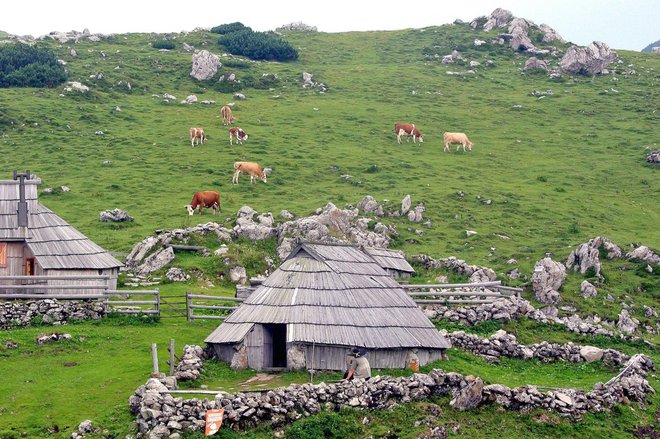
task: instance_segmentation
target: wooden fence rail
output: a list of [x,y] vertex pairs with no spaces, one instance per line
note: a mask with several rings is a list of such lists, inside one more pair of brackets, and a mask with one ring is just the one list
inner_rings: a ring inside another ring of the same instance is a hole
[[238,305],[234,306],[201,304],[195,302],[202,299],[204,302],[211,301],[216,301],[223,302],[227,301],[234,302],[243,302],[243,298],[200,295],[192,294],[191,292],[187,292],[186,297],[187,307],[187,318],[189,322],[195,319],[209,319],[224,320],[232,313],[224,313],[220,315],[199,314],[195,314],[195,310],[233,311],[238,307]]
[[[501,285],[501,281],[488,281],[490,282],[474,283],[440,284],[435,284],[401,285],[418,305],[437,304],[441,305],[458,304],[482,304],[491,303],[500,298],[515,296],[519,296],[523,289]],[[470,289],[470,291],[461,291],[461,289]],[[459,290],[457,291],[446,291],[448,290]]]
[[[156,315],[160,316],[161,312],[161,303],[160,292],[157,288],[153,290],[108,290],[105,294],[106,300],[106,304],[110,306],[112,311],[124,314],[139,314]],[[130,300],[128,296],[153,296],[153,300]],[[125,300],[111,300],[112,297],[118,297]],[[141,305],[150,305],[151,307],[144,309]]]

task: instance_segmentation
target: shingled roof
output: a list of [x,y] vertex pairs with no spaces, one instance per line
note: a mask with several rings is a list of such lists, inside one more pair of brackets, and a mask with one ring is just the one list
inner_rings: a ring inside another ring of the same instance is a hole
[[406,261],[405,256],[402,252],[395,250],[370,247],[364,247],[364,251],[368,253],[380,266],[386,269],[407,273],[414,273],[415,271],[413,267]]
[[19,228],[17,222],[17,207],[19,199],[19,185],[17,181],[9,180],[0,180],[0,241],[25,241],[27,246],[43,269],[103,269],[121,267],[122,263],[115,258],[108,252],[93,242],[49,209],[39,203],[37,199],[37,185],[41,183],[40,179],[34,178],[25,182],[25,195],[28,208],[28,226],[26,230]]
[[305,243],[296,248],[275,272],[270,275],[205,341],[209,343],[236,343],[242,340],[254,324],[287,324],[287,342],[296,342],[346,346],[362,346],[368,349],[403,348],[447,348],[451,345],[439,332],[414,302],[400,286],[368,253],[352,246]]

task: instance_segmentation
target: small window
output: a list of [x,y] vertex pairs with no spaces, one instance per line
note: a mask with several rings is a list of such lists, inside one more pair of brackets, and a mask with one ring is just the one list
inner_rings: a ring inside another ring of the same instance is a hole
[[5,268],[7,265],[7,243],[0,243],[0,267]]
[[33,258],[27,258],[25,262],[25,275],[28,276],[33,276],[35,273],[35,259]]

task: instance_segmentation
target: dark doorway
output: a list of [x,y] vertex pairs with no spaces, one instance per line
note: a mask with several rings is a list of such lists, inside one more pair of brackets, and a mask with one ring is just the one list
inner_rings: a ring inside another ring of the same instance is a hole
[[[264,338],[268,339],[272,342],[272,346],[270,358],[265,358],[265,365],[276,368],[287,368],[286,337],[286,324],[269,324],[264,326],[264,328],[266,333]],[[267,353],[270,350],[266,349]]]

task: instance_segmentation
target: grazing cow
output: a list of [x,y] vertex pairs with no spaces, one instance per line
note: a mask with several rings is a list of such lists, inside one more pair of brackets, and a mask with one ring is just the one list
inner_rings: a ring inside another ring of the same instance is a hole
[[462,145],[464,152],[466,149],[466,145],[468,150],[472,150],[473,143],[469,139],[466,134],[462,133],[443,132],[444,142],[444,151],[450,152],[450,144],[458,144],[457,152],[461,145]]
[[221,108],[220,112],[223,119],[223,125],[227,126],[234,122],[235,120],[230,107],[225,105]]
[[203,128],[190,128],[190,133],[191,145],[194,146],[200,143],[205,144],[207,140],[207,136],[206,138]]
[[246,134],[244,130],[238,127],[234,127],[230,128],[229,133],[230,145],[233,145],[233,139],[235,138],[237,141],[237,143],[243,144],[243,140],[244,141],[248,139],[248,135]]
[[202,209],[205,207],[209,207],[213,209],[214,216],[220,209],[220,196],[218,192],[214,191],[201,191],[195,193],[192,199],[191,204],[185,206],[190,216],[194,215],[195,209],[198,209],[200,216],[202,213]]
[[239,175],[242,173],[250,176],[251,180],[251,183],[255,183],[255,178],[258,178],[265,183],[267,180],[267,174],[265,170],[257,163],[251,162],[234,162],[234,169],[235,171],[232,180],[232,184],[238,184]]
[[401,143],[401,136],[405,135],[408,143],[410,137],[412,137],[415,144],[418,138],[420,143],[423,143],[423,136],[420,131],[416,128],[415,124],[406,123],[408,124],[396,123],[394,129],[394,131],[397,136],[397,140],[400,145]]

